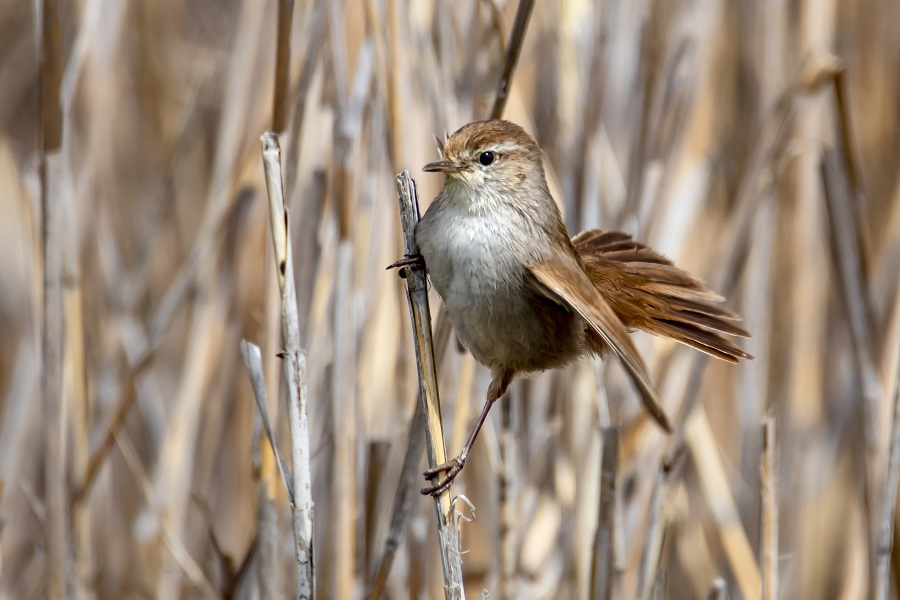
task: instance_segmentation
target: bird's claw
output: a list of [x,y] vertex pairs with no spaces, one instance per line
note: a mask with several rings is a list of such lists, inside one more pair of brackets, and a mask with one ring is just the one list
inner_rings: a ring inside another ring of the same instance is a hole
[[462,470],[465,464],[466,459],[465,455],[460,455],[443,464],[427,470],[424,473],[425,478],[432,481],[438,477],[442,472],[446,474],[436,481],[432,486],[421,489],[420,492],[423,495],[429,495],[436,496],[448,489],[456,477]]
[[393,263],[386,267],[386,271],[394,268],[401,269],[398,275],[402,278],[406,278],[406,268],[413,269],[425,269],[425,264],[424,259],[421,254],[407,254],[401,259]]

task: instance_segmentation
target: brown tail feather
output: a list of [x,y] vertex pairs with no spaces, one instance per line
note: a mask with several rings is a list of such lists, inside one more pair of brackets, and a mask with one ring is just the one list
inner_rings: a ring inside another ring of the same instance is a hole
[[750,337],[749,333],[742,328],[727,321],[721,319],[698,313],[685,311],[667,311],[658,315],[654,314],[653,316],[656,321],[663,320],[672,321],[678,323],[687,323],[702,327],[724,334],[741,337]]
[[728,340],[714,332],[705,330],[695,325],[689,323],[660,320],[654,320],[654,328],[649,332],[664,335],[717,358],[734,363],[738,363],[740,359],[751,359],[751,355],[739,349]]
[[[740,321],[741,317],[732,312],[704,302],[699,302],[681,298],[669,297],[669,305],[674,309],[697,313],[713,317],[727,321]],[[744,337],[749,337],[749,335],[744,335]]]
[[674,266],[670,260],[634,240],[626,233],[589,230],[579,234],[571,240],[584,262],[592,282],[608,300],[613,309],[627,326],[670,338],[720,359],[735,363],[742,359],[753,358],[721,334],[742,337],[751,337],[749,333],[734,322],[740,321],[740,316],[714,305],[724,298],[705,288],[700,280]]

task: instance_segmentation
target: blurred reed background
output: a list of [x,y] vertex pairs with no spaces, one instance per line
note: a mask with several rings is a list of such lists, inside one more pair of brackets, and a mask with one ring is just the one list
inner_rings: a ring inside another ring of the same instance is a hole
[[[586,598],[595,554],[612,552],[609,598],[653,598],[766,597],[813,599],[874,597],[878,551],[891,552],[882,532],[888,455],[900,343],[900,4],[893,0],[772,2],[700,0],[564,0],[537,3],[505,115],[536,134],[570,231],[596,227],[630,231],[725,293],[754,336],[744,347],[757,358],[739,366],[708,363],[692,351],[642,335],[637,339],[680,431],[667,438],[644,417],[618,365],[584,362],[520,382],[492,416],[454,490],[476,506],[474,522],[460,522],[468,597]],[[273,597],[293,595],[290,517],[239,355],[242,337],[262,347],[273,421],[287,449],[284,401],[278,399],[280,327],[259,137],[272,123],[278,1],[79,0],[61,4],[63,138],[56,171],[62,326],[51,341],[61,354],[62,397],[41,401],[42,275],[38,24],[33,2],[0,4],[0,453],[2,596],[37,599],[60,591],[82,598]],[[294,11],[284,156],[302,340],[307,351],[318,593],[321,598],[363,598],[379,565],[418,388],[404,285],[383,267],[402,255],[394,174],[408,167],[418,180],[423,211],[441,183],[418,169],[436,157],[432,136],[487,116],[517,3],[509,1],[297,0]],[[442,596],[432,501],[417,496],[384,593],[391,598]],[[457,453],[482,402],[489,376],[452,342],[439,372],[448,452]],[[619,423],[615,510],[600,511],[601,428]],[[761,419],[770,413],[776,425],[776,463],[761,461]],[[897,598],[900,564],[886,562],[889,584],[880,597]],[[599,513],[610,537],[611,548],[594,548]],[[511,484],[505,508],[497,500],[501,472]],[[763,472],[776,487],[763,504]],[[264,496],[274,499],[275,514],[258,509]],[[513,450],[501,467],[500,446]]]

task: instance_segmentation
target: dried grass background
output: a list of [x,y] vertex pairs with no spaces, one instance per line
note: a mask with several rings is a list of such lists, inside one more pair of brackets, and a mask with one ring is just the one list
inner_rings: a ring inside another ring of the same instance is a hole
[[[601,425],[620,424],[613,535],[616,571],[612,597],[701,598],[724,584],[729,598],[756,597],[775,567],[780,598],[866,598],[872,595],[900,342],[900,5],[894,0],[776,2],[566,0],[537,3],[505,115],[536,134],[571,232],[594,226],[631,231],[726,293],[754,336],[744,347],[757,359],[736,367],[699,361],[695,352],[641,335],[638,341],[680,431],[667,439],[643,416],[618,366],[582,363],[516,383],[507,405],[513,454],[501,468],[501,408],[494,412],[454,490],[476,505],[475,522],[461,524],[464,574],[469,597],[586,598],[600,495]],[[290,519],[238,352],[242,337],[261,345],[272,398],[277,398],[279,323],[259,139],[272,120],[277,1],[82,0],[62,4],[64,137],[60,153],[58,246],[62,251],[63,393],[50,416],[41,399],[42,274],[39,178],[38,36],[34,2],[0,4],[0,442],[2,595],[9,598],[45,597],[61,579],[70,595],[87,598],[268,597],[292,594]],[[382,552],[417,387],[403,286],[384,266],[402,255],[393,173],[409,167],[418,180],[423,209],[441,183],[418,169],[436,157],[432,137],[488,114],[516,3],[490,0],[447,2],[297,0],[294,12],[288,134],[283,136],[302,339],[308,355],[318,592],[325,599],[363,596]],[[388,583],[389,598],[442,596],[431,500],[418,497]],[[489,374],[451,343],[439,375],[448,452],[458,452],[484,397]],[[777,556],[765,558],[761,508],[761,418],[769,412],[776,422]],[[48,502],[48,417],[62,419],[65,507]],[[79,492],[117,411],[130,406],[89,488]],[[830,212],[824,183],[830,176],[851,186]],[[508,512],[498,506],[498,473],[512,476]],[[280,437],[287,443],[284,401],[269,400]],[[256,508],[266,492],[276,498],[276,528]],[[847,104],[844,122],[832,77],[841,67]],[[654,531],[662,536],[658,570],[648,549]],[[895,564],[887,597],[895,598],[900,566]],[[54,516],[63,518],[63,538],[49,532]],[[264,573],[258,566],[274,554],[279,568]],[[839,255],[862,268],[841,273]],[[653,589],[638,581],[647,563]],[[843,144],[842,125],[849,125],[852,145]]]

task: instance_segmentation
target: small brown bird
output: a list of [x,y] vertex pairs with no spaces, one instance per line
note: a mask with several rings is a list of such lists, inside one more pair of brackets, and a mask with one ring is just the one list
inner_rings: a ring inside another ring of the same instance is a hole
[[[715,357],[734,363],[749,356],[721,334],[750,337],[737,323],[739,316],[714,305],[723,299],[667,259],[621,232],[584,231],[571,240],[547,185],[539,145],[519,125],[497,119],[467,124],[450,136],[441,148],[442,159],[424,166],[424,171],[445,174],[444,187],[418,225],[417,241],[433,285],[444,302],[459,339],[479,362],[491,369],[493,377],[481,415],[461,454],[424,474],[434,485],[421,491],[425,494],[441,493],[461,471],[493,403],[503,396],[515,375],[561,367],[586,354],[602,354],[610,349],[621,361],[637,387],[644,406],[666,432],[673,430],[644,364],[628,333],[633,328],[674,339]],[[416,260],[406,259],[395,264],[409,266]]]

